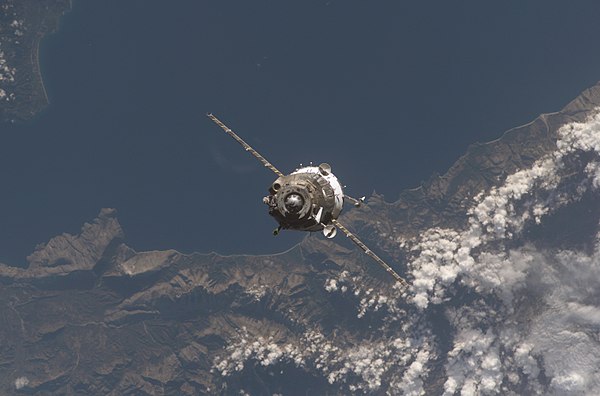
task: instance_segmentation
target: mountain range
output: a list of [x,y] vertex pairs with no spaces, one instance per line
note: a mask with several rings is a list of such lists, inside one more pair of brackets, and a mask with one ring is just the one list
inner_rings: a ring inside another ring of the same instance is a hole
[[0,393],[5,394],[347,394],[537,394],[596,393],[600,390],[600,314],[598,237],[600,170],[600,84],[588,89],[559,112],[544,114],[528,124],[510,130],[493,142],[472,145],[444,175],[436,175],[418,188],[403,192],[397,202],[388,202],[374,193],[363,207],[347,209],[340,219],[410,282],[410,289],[402,289],[377,265],[340,235],[331,241],[312,233],[287,252],[269,255],[183,254],[175,250],[138,252],[129,247],[114,209],[104,209],[76,235],[64,234],[53,238],[28,255],[26,268],[0,264],[0,340]]

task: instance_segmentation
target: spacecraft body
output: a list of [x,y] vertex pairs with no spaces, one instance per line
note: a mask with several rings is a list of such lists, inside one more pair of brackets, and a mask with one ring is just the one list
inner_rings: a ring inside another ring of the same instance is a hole
[[365,197],[357,199],[344,195],[341,184],[333,173],[329,164],[323,163],[318,166],[302,167],[287,175],[281,172],[216,117],[209,112],[207,116],[267,168],[278,176],[269,188],[269,195],[263,198],[263,202],[268,206],[269,213],[278,222],[279,226],[273,233],[277,235],[281,229],[289,229],[312,232],[322,230],[324,235],[328,238],[334,238],[338,228],[368,255],[372,258],[401,285],[407,289],[408,284],[400,275],[368,247],[354,234],[338,221],[345,199],[351,202],[358,207],[364,202]]
[[335,227],[327,227],[333,220],[338,218],[343,206],[344,195],[341,185],[328,164],[324,163],[318,166],[312,166],[300,168],[288,175],[280,176],[271,184],[268,195],[262,200],[269,206],[269,214],[275,218],[281,228],[305,231],[318,231],[323,230],[326,236],[333,237]]

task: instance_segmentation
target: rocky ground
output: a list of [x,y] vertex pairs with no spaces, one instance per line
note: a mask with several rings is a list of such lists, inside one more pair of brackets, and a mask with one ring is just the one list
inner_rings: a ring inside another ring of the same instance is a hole
[[[509,290],[490,284],[492,277],[476,278],[493,268],[498,250],[505,256],[521,254],[523,246],[542,249],[576,248],[593,252],[599,216],[594,174],[584,180],[582,174],[590,174],[597,154],[581,144],[575,161],[571,151],[559,154],[564,126],[588,120],[600,103],[600,84],[586,91],[560,112],[543,115],[529,124],[511,130],[494,142],[472,145],[446,174],[434,177],[419,188],[404,192],[397,202],[389,203],[375,194],[362,209],[348,209],[340,219],[367,242],[413,284],[410,290],[400,290],[383,270],[341,236],[329,241],[315,234],[285,253],[262,256],[222,256],[214,253],[185,255],[173,250],[137,252],[128,247],[115,210],[105,209],[77,235],[61,234],[30,254],[27,269],[0,264],[0,394],[55,394],[325,394],[372,393],[379,394],[452,394],[454,390],[494,393],[557,391],[559,371],[550,367],[548,355],[534,344],[528,351],[523,340],[513,345],[501,337],[509,331],[505,323],[530,320],[544,296],[526,294],[516,282]],[[543,162],[559,156],[562,165],[557,183],[532,176]],[[465,344],[467,339],[480,339],[486,360],[478,360],[475,346]],[[461,358],[474,355],[475,365],[469,369]],[[514,190],[515,180],[524,180],[524,190]],[[520,299],[521,312],[515,312],[515,299]],[[476,234],[478,243],[464,242]],[[506,195],[509,203],[498,204]]]

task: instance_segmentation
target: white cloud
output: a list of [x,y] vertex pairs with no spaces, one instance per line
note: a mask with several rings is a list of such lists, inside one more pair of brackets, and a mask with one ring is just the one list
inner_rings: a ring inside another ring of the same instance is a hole
[[16,389],[19,390],[23,388],[29,384],[29,380],[27,377],[23,376],[16,379],[14,384]]
[[[518,248],[507,248],[526,226],[541,223],[558,208],[578,200],[588,190],[595,193],[600,185],[600,114],[595,114],[585,122],[568,124],[559,129],[556,151],[507,177],[503,184],[477,195],[467,213],[469,223],[465,229],[435,228],[423,231],[418,239],[391,238],[402,244],[409,258],[408,269],[413,280],[408,299],[413,306],[406,307],[399,291],[365,288],[360,278],[343,271],[337,279],[327,279],[323,287],[329,292],[357,300],[357,320],[366,320],[366,313],[386,309],[386,318],[377,330],[383,335],[352,346],[326,337],[318,328],[312,329],[284,344],[266,335],[241,334],[214,366],[224,375],[243,369],[245,362],[252,360],[265,365],[286,361],[320,374],[330,382],[346,386],[350,392],[372,392],[383,387],[391,394],[423,395],[433,364],[444,364],[446,378],[442,381],[444,394],[600,394],[600,247],[589,253],[570,250],[541,250],[521,240]],[[442,328],[425,318],[433,312],[445,315],[448,328]],[[448,333],[448,352],[443,356],[435,334]],[[587,163],[577,156],[583,151],[593,153]]]
[[253,339],[246,329],[239,334],[238,341],[227,348],[227,355],[215,361],[215,368],[224,376],[243,370],[247,362],[252,361],[262,365],[270,365],[282,362],[290,363],[319,373],[331,383],[345,384],[349,378],[359,378],[359,381],[351,384],[348,389],[355,391],[373,391],[381,388],[383,376],[390,375],[391,379],[398,387],[411,390],[411,394],[417,394],[429,372],[428,358],[436,356],[429,336],[416,339],[389,339],[384,337],[376,341],[363,343],[359,345],[336,345],[334,341],[327,339],[319,330],[314,329],[308,331],[292,342],[285,344],[277,344],[272,337],[259,336]]
[[448,362],[446,366],[447,378],[444,388],[445,394],[452,395],[458,390],[468,393],[476,394],[498,392],[503,376],[499,353],[499,347],[496,336],[489,330],[484,333],[477,329],[466,328],[461,330],[455,338],[454,347],[448,354]]
[[413,301],[419,308],[426,308],[429,303],[439,304],[443,299],[447,287],[452,284],[459,275],[463,275],[463,283],[473,287],[488,287],[501,286],[507,280],[512,284],[523,278],[517,273],[501,273],[497,270],[488,270],[486,274],[482,274],[481,269],[490,267],[484,264],[477,267],[475,249],[480,249],[490,242],[509,240],[520,233],[527,222],[533,221],[540,223],[542,218],[562,206],[578,199],[585,190],[588,183],[594,186],[600,185],[600,177],[598,171],[598,161],[581,164],[581,170],[588,178],[581,181],[575,190],[571,189],[562,193],[558,188],[565,179],[572,176],[574,170],[566,167],[565,161],[583,151],[600,155],[600,113],[594,113],[586,122],[567,124],[558,130],[557,150],[539,159],[529,168],[520,170],[508,176],[502,185],[481,193],[474,198],[474,205],[468,212],[468,228],[462,231],[436,228],[424,232],[418,241],[413,241],[411,250],[416,253],[409,266],[415,280],[412,286]]
[[[600,294],[597,287],[600,282],[600,252],[598,248],[591,254],[572,251],[539,251],[529,246],[517,250],[495,253],[487,252],[477,258],[492,265],[501,262],[504,268],[497,273],[519,273],[518,281],[508,276],[502,285],[504,294],[499,300],[480,299],[456,308],[448,308],[447,315],[456,334],[446,367],[447,377],[444,387],[447,395],[456,392],[470,394],[507,393],[507,386],[531,394],[600,394]],[[542,370],[550,383],[545,385],[539,376]],[[481,290],[492,290],[484,285]],[[474,269],[481,264],[477,260]]]
[[326,282],[325,287],[326,291],[331,292],[338,290],[337,281],[334,279],[328,279]]

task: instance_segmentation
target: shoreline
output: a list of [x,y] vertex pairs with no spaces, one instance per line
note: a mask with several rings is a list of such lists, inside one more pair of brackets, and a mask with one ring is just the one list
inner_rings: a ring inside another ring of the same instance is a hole
[[[54,23],[44,23],[46,29],[42,29],[36,32],[32,40],[32,43],[30,51],[30,61],[32,77],[32,80],[37,79],[37,85],[41,88],[41,93],[40,97],[44,99],[38,99],[31,103],[31,107],[29,110],[27,119],[31,120],[36,118],[50,103],[50,99],[42,71],[41,58],[40,52],[45,38],[60,31],[62,20],[65,15],[73,9],[73,0],[69,0],[69,7],[61,12]],[[38,95],[32,93],[28,96],[32,99]]]
[[[40,51],[41,45],[44,39],[49,36],[60,31],[62,20],[68,12],[69,13],[73,8],[73,0],[69,0],[69,7],[60,13],[60,15],[57,19],[56,24],[45,32],[40,32],[35,36],[31,56],[32,67],[40,82],[40,83],[44,97],[45,103],[44,107],[50,104],[49,98],[42,73],[42,68],[40,60]],[[39,108],[38,112],[42,110]]]
[[[43,106],[44,108],[50,103],[43,77],[41,72],[40,57],[40,43],[43,39],[44,36],[39,34],[35,37],[33,46],[35,47],[31,52],[31,58],[32,68],[34,73],[38,79],[45,102]],[[41,111],[41,108],[37,109],[36,113]],[[36,114],[32,113],[32,117]]]

